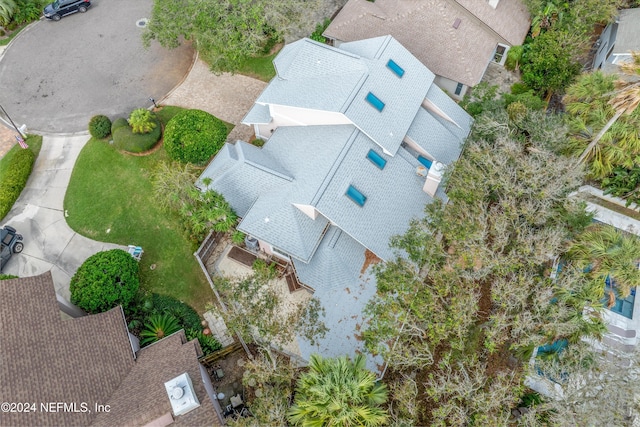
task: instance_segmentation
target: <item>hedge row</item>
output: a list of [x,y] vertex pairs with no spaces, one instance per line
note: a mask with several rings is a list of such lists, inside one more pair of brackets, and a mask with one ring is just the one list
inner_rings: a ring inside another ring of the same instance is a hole
[[33,164],[35,160],[35,154],[29,149],[20,149],[16,153],[9,158],[9,162],[4,169],[4,173],[0,176],[0,219],[4,218],[11,209],[24,188],[32,170]]

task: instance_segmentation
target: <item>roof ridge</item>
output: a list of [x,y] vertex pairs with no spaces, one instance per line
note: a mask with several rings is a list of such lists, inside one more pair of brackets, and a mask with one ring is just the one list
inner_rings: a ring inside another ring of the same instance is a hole
[[354,126],[354,130],[336,158],[329,171],[323,180],[317,191],[314,195],[312,199],[310,204],[315,207],[326,189],[333,178],[337,170],[349,151],[353,145],[360,131],[357,127]]

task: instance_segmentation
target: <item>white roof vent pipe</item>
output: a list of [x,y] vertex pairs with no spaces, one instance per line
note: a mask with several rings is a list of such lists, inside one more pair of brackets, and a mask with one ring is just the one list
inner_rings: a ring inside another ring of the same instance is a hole
[[445,166],[441,163],[436,161],[432,165],[427,174],[427,178],[426,179],[423,187],[423,191],[432,197],[434,197],[442,178]]

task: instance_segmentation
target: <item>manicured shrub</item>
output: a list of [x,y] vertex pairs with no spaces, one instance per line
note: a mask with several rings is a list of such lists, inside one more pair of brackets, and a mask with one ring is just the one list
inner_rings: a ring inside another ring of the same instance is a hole
[[227,128],[223,122],[207,112],[196,109],[183,111],[174,116],[168,123],[165,130],[164,145],[169,157],[175,160],[197,164],[206,163],[211,157],[217,153],[224,143],[227,135]]
[[112,124],[110,119],[106,116],[102,115],[96,115],[91,118],[89,124],[89,132],[93,138],[103,139],[110,135],[111,129]]
[[0,274],[0,280],[6,280],[18,278],[18,276],[4,274]]
[[162,129],[157,119],[153,118],[155,126],[149,133],[135,134],[125,119],[126,126],[119,126],[114,130],[112,135],[115,147],[121,150],[133,153],[140,153],[151,149],[160,139],[162,133]]
[[35,158],[35,154],[29,149],[19,149],[10,159],[8,165],[0,178],[0,219],[4,217],[11,209],[24,188],[32,170],[33,165]]
[[143,108],[139,108],[132,111],[128,121],[134,134],[145,134],[150,132],[157,127],[157,123],[154,116],[150,111]]
[[113,122],[111,126],[111,131],[112,135],[118,128],[124,127],[128,127],[129,125],[127,119],[123,118],[119,118],[114,121]]
[[114,249],[108,251],[98,252],[87,259],[80,267],[71,279],[70,287],[71,295],[71,302],[89,313],[101,313],[119,305],[127,307],[135,297],[139,287],[138,264],[128,252],[120,249]]

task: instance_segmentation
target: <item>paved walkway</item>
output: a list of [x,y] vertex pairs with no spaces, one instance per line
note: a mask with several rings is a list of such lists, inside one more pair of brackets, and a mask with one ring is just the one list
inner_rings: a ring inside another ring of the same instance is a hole
[[206,111],[223,120],[236,125],[227,139],[231,141],[241,140],[248,141],[254,135],[252,126],[240,124],[241,120],[247,113],[267,84],[259,80],[238,74],[233,75],[226,73],[219,75],[214,75],[203,61],[197,59],[188,75],[180,85],[159,102],[165,105],[175,105],[187,108],[196,108]]
[[41,274],[50,270],[53,277],[56,293],[67,301],[70,301],[69,284],[71,278],[81,264],[90,256],[100,251],[116,248],[127,249],[122,246],[94,241],[78,234],[67,225],[63,209],[63,200],[77,156],[89,138],[87,134],[73,136],[44,136],[40,153],[35,163],[34,168],[25,188],[13,208],[4,221],[18,230],[24,237],[24,249],[22,253],[13,257],[4,269],[3,273],[16,275],[21,277]]

